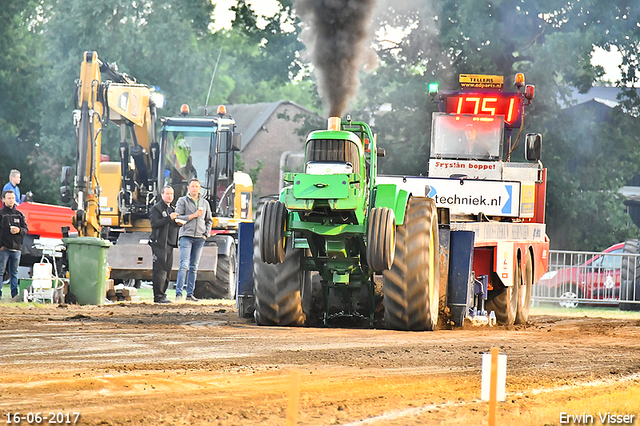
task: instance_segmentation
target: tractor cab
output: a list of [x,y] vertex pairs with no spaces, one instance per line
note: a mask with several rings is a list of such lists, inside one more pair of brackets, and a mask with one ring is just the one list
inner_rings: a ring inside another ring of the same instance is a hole
[[[341,120],[337,117],[329,119],[329,129],[311,132],[307,138],[305,158],[305,173],[286,173],[284,179],[287,186],[284,190],[284,202],[287,208],[293,211],[306,212],[307,216],[315,212],[325,215],[328,211],[341,212],[358,210],[357,216],[364,217],[362,198],[364,185],[360,185],[366,180],[364,161],[364,149],[361,139],[353,132],[341,130]],[[336,219],[348,223],[357,223],[356,214],[337,214]]]

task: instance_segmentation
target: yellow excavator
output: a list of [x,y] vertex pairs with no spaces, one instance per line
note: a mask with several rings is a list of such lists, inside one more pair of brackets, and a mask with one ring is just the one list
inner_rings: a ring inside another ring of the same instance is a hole
[[[136,83],[135,78],[119,72],[114,64],[109,65],[100,60],[96,52],[85,52],[81,66],[80,79],[76,81],[76,108],[73,113],[77,145],[76,169],[74,185],[74,204],[75,214],[72,221],[81,236],[101,236],[102,225],[121,225],[120,221],[113,223],[100,218],[100,212],[109,210],[106,204],[111,204],[107,198],[114,190],[103,192],[104,184],[112,186],[114,182],[101,182],[103,174],[112,175],[114,166],[118,165],[118,190],[116,194],[117,207],[124,226],[133,227],[133,216],[137,213],[144,213],[149,205],[153,205],[157,191],[157,174],[159,151],[155,130],[157,118],[155,102],[151,98],[151,91],[148,86]],[[101,139],[103,127],[110,121],[121,127],[121,140],[119,149],[120,163],[102,164],[101,159]],[[72,168],[66,166],[63,170],[63,187],[60,192],[64,200],[70,197],[69,186]],[[103,82],[100,77],[103,72],[109,79]],[[148,225],[136,222],[136,227]]]
[[[216,115],[192,118],[182,112],[180,116],[161,119],[160,139],[157,134],[157,108],[162,107],[164,100],[158,92],[128,75],[118,71],[117,66],[100,61],[96,52],[85,52],[81,66],[80,79],[76,81],[77,91],[76,108],[73,113],[77,145],[75,176],[71,167],[63,167],[61,194],[64,202],[73,199],[72,207],[75,211],[72,221],[80,236],[101,237],[115,243],[109,248],[108,261],[113,279],[139,285],[140,280],[151,280],[152,254],[148,242],[150,227],[148,212],[159,199],[159,192],[164,185],[173,185],[177,198],[185,193],[188,180],[195,176],[201,181],[204,196],[211,205],[214,216],[213,229],[203,251],[195,290],[196,298],[234,298],[236,286],[236,260],[238,222],[251,220],[252,182],[248,175],[235,171],[234,153],[240,149],[241,135],[235,131],[235,121],[220,108]],[[101,131],[110,122],[120,126],[119,162],[101,161]],[[179,266],[179,254],[174,253],[173,280]],[[72,181],[74,189],[72,194],[70,188]]]

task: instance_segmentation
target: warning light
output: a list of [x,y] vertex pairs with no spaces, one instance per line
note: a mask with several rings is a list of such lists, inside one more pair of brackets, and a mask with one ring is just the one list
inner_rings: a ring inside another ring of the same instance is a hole
[[527,85],[525,89],[525,98],[529,100],[529,103],[534,98],[535,94],[535,89],[534,85]]
[[516,73],[514,82],[515,86],[519,89],[524,86],[525,82],[525,78],[523,73]]
[[435,102],[435,99],[438,93],[438,89],[439,89],[438,83],[429,83],[428,85],[428,89],[430,97],[432,102]]
[[187,104],[183,104],[180,109],[180,114],[183,115],[188,115],[190,113],[190,109],[188,105]]
[[217,114],[221,116],[226,115],[227,112],[226,109],[225,105],[219,105],[217,110]]

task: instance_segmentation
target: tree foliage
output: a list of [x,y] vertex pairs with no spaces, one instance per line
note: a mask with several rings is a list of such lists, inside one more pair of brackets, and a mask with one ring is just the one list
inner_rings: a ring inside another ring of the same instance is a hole
[[[440,83],[440,88],[457,89],[457,75],[464,73],[493,74],[505,76],[505,85],[519,72],[524,72],[528,82],[536,85],[536,97],[527,110],[524,132],[540,132],[544,134],[543,160],[548,168],[547,214],[548,230],[553,247],[569,249],[600,249],[638,233],[625,213],[618,189],[638,171],[636,158],[640,147],[632,129],[638,122],[627,111],[636,116],[640,105],[636,90],[623,90],[622,107],[599,114],[575,115],[566,112],[573,92],[587,92],[603,74],[603,68],[590,65],[594,46],[606,49],[618,45],[623,55],[623,83],[638,83],[639,6],[629,1],[612,5],[596,1],[512,0],[482,2],[444,0],[435,2],[391,2],[384,4],[378,16],[377,27],[404,31],[402,40],[378,44],[380,68],[364,79],[360,96],[354,107],[357,112],[375,118],[380,144],[387,148],[388,159],[383,160],[382,169],[385,173],[418,174],[427,172],[431,112],[436,108],[429,100],[424,86],[433,81]],[[392,110],[381,117],[375,115],[387,101],[393,105]]]
[[38,2],[30,0],[5,0],[0,10],[0,70],[0,111],[0,182],[3,186],[7,182],[10,169],[18,169],[22,171],[24,185],[29,186],[33,181],[32,177],[37,169],[28,159],[37,147],[40,131],[40,126],[37,108],[41,100],[41,89],[35,82],[44,69],[41,56],[41,48],[38,41],[37,30]]
[[[539,132],[544,134],[543,159],[548,171],[547,228],[554,248],[577,249],[600,249],[639,232],[628,224],[618,189],[637,173],[640,147],[636,131],[640,100],[634,87],[639,82],[640,4],[631,0],[604,2],[597,0],[433,0],[380,0],[373,26],[378,34],[372,43],[380,61],[377,70],[362,76],[360,90],[349,111],[353,118],[371,122],[388,157],[380,162],[383,173],[419,175],[427,172],[432,114],[437,108],[425,91],[426,84],[436,80],[442,88],[456,89],[458,73],[502,74],[509,83],[516,72],[524,72],[537,91],[522,133]],[[257,17],[247,0],[238,0],[231,28],[212,32],[214,4],[207,0],[112,0],[90,4],[81,0],[5,0],[0,11],[0,104],[0,179],[5,180],[11,167],[23,170],[23,189],[34,191],[37,201],[57,203],[59,166],[73,163],[76,152],[72,119],[75,86],[83,51],[96,51],[102,60],[117,63],[121,71],[163,91],[168,102],[161,115],[174,115],[182,103],[214,106],[220,103],[246,103],[291,100],[315,111],[321,111],[321,101],[299,36],[303,27],[290,0],[279,0],[277,12],[271,17]],[[590,64],[594,47],[620,50],[622,57],[621,102],[619,108],[600,110],[567,109],[573,92],[585,92],[603,76],[603,69]],[[120,137],[115,126],[108,126],[103,136],[104,151],[113,156]],[[318,124],[296,117],[303,131]]]
[[[38,102],[30,102],[34,120],[41,129],[38,133],[40,148],[31,154],[31,163],[43,166],[31,182],[25,180],[24,187],[30,182],[38,201],[57,202],[59,170],[62,165],[74,163],[76,149],[71,117],[74,106],[74,81],[78,78],[83,51],[96,51],[100,59],[109,63],[116,62],[120,71],[135,77],[141,83],[157,87],[164,93],[167,103],[160,115],[175,115],[184,102],[195,108],[208,104],[211,108],[221,103],[246,103],[278,100],[284,98],[307,104],[312,85],[309,81],[293,84],[288,77],[299,70],[293,54],[299,49],[296,34],[280,30],[279,22],[286,22],[287,2],[283,2],[281,10],[264,29],[255,29],[255,16],[243,9],[237,13],[233,29],[211,33],[214,6],[206,0],[151,0],[144,2],[121,0],[90,4],[80,0],[58,0],[45,3],[42,29],[37,36],[43,53],[35,56],[45,65],[46,72],[36,74],[29,86],[34,89],[41,86],[42,95]],[[103,152],[115,157],[120,135],[116,126],[107,126],[103,134]],[[26,125],[26,129],[38,128]],[[34,110],[36,104],[42,107]]]

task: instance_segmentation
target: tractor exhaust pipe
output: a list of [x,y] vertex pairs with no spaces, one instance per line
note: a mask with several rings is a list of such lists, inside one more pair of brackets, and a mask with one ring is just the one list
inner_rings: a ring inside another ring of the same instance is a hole
[[339,117],[330,117],[328,120],[328,130],[333,131],[339,131],[341,127],[341,118]]

